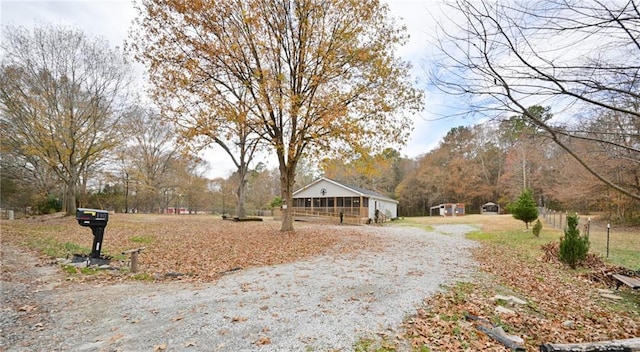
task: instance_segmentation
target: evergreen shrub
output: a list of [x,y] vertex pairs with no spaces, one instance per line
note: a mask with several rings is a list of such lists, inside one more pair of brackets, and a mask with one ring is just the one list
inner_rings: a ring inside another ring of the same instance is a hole
[[568,265],[574,270],[578,264],[585,259],[589,249],[589,239],[585,236],[581,236],[578,227],[578,217],[576,214],[567,216],[567,227],[564,232],[564,235],[560,241],[559,260]]

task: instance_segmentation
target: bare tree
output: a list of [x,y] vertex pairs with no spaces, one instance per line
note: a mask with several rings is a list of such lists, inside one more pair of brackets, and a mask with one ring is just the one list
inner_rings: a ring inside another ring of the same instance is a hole
[[42,163],[55,173],[65,184],[64,208],[68,214],[75,214],[79,181],[86,169],[117,143],[116,133],[120,107],[126,97],[126,92],[130,77],[128,67],[117,50],[110,48],[105,40],[87,38],[81,31],[65,27],[44,26],[35,29],[31,32],[19,27],[5,27],[2,45],[4,53],[0,75],[0,128],[5,131],[3,143],[16,154],[24,156],[31,168],[35,171],[34,162]]
[[174,123],[181,137],[179,141],[183,147],[197,149],[191,154],[197,154],[197,151],[207,148],[212,143],[222,148],[231,159],[236,169],[235,175],[238,179],[235,193],[237,198],[236,216],[240,218],[247,218],[245,209],[248,177],[250,172],[250,166],[257,152],[264,146],[259,136],[253,129],[248,119],[251,110],[246,106],[246,90],[240,89],[244,95],[238,99],[230,98],[231,102],[223,100],[212,104],[206,104],[201,101],[195,101],[191,104],[180,105],[176,106],[174,100],[161,105],[165,116]]
[[[345,1],[325,0],[225,0],[207,3],[158,0],[143,0],[139,9],[139,23],[142,29],[134,35],[134,48],[138,58],[149,66],[156,101],[170,101],[175,110],[184,109],[198,100],[209,106],[210,114],[232,122],[241,119],[271,147],[279,163],[282,198],[285,202],[281,230],[293,230],[292,216],[286,205],[291,204],[296,166],[306,153],[324,153],[373,148],[381,149],[389,144],[402,144],[407,140],[411,122],[405,112],[417,111],[422,105],[422,96],[411,84],[408,65],[395,56],[394,49],[406,40],[403,29],[388,16],[388,8],[377,1],[349,0]],[[247,109],[247,114],[237,114]]]
[[135,192],[140,206],[144,212],[160,211],[163,195],[167,194],[167,188],[173,188],[174,181],[170,179],[172,165],[177,153],[174,129],[170,126],[164,125],[157,111],[139,106],[134,106],[128,110],[123,119],[122,126],[123,138],[127,140],[118,149],[118,161],[126,183],[127,193],[131,181],[136,183]]
[[[452,17],[439,23],[440,32],[437,41],[440,53],[434,58],[431,77],[436,85],[446,92],[468,98],[468,110],[477,113],[514,112],[522,115],[534,125],[545,131],[547,135],[601,182],[630,197],[640,201],[640,188],[628,186],[608,177],[603,165],[589,162],[585,156],[572,147],[571,139],[589,140],[596,143],[615,143],[617,147],[625,150],[625,157],[628,162],[640,164],[640,136],[635,129],[616,130],[615,134],[633,143],[618,143],[586,130],[576,128],[595,116],[613,112],[628,121],[637,121],[640,117],[639,73],[640,69],[640,12],[636,1],[552,0],[530,2],[457,0],[449,3],[446,11]],[[536,104],[552,106],[557,118],[545,122],[526,108]]]

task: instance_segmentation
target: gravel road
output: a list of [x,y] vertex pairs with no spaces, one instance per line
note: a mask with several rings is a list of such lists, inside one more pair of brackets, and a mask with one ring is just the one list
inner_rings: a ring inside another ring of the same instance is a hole
[[[212,284],[198,285],[177,282],[160,284],[131,282],[101,286],[89,285],[55,287],[52,274],[42,270],[56,271],[55,267],[33,268],[32,283],[4,284],[0,325],[0,350],[17,351],[303,351],[350,351],[359,339],[384,335],[392,338],[401,333],[400,326],[407,315],[414,314],[425,298],[438,291],[441,285],[464,279],[473,271],[474,263],[469,259],[470,251],[476,244],[464,238],[464,234],[475,229],[465,225],[441,225],[430,231],[407,227],[379,227],[369,226],[360,228],[381,242],[383,250],[344,254],[325,255],[290,264],[253,268],[232,273]],[[6,262],[12,259],[3,251],[3,271],[11,271]],[[30,306],[35,312],[29,320]]]

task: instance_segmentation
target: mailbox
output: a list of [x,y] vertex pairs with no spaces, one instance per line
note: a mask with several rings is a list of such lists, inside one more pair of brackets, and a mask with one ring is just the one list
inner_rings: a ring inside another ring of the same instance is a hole
[[88,226],[86,227],[99,226],[106,227],[108,220],[108,212],[104,210],[92,209],[82,208],[78,208],[76,214],[76,218],[78,222],[81,226]]
[[92,250],[90,258],[97,259],[101,259],[100,255],[104,233],[104,229],[107,225],[108,219],[108,212],[104,210],[83,208],[78,208],[76,212],[76,219],[81,226],[90,227],[94,236]]

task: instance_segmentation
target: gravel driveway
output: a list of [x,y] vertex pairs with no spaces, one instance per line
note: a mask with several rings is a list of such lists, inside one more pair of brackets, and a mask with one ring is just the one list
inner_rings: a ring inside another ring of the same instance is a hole
[[414,314],[425,298],[437,291],[441,285],[463,279],[473,271],[473,262],[469,259],[470,249],[475,243],[464,238],[464,234],[475,229],[465,225],[443,225],[430,232],[411,227],[362,227],[362,231],[378,238],[384,250],[357,253],[325,255],[290,264],[254,268],[231,273],[213,284],[199,285],[181,283],[153,284],[136,282],[55,290],[43,283],[34,296],[47,312],[46,318],[23,331],[11,330],[11,314],[18,314],[3,307],[1,332],[7,351],[59,350],[68,351],[305,351],[350,351],[359,339],[383,335],[392,338],[401,333],[400,326],[407,315]]

